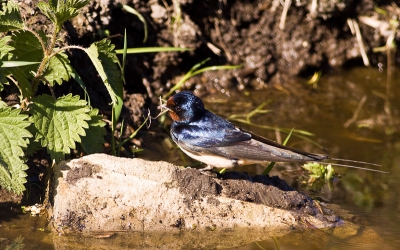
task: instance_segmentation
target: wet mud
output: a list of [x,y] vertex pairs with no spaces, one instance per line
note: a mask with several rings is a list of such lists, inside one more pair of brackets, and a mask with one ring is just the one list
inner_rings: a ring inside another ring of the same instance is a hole
[[[298,192],[283,180],[276,176],[271,177],[259,175],[251,176],[246,173],[232,171],[221,174],[206,174],[201,172],[196,169],[187,168],[176,173],[176,181],[181,193],[185,195],[188,207],[195,200],[199,200],[203,199],[209,195],[216,196],[221,196],[252,203],[265,205],[269,207],[297,211],[301,214],[316,216],[320,218],[326,217],[325,219],[331,222],[335,222],[339,221],[339,217],[322,215],[320,209],[309,196]],[[208,198],[207,202],[218,206],[218,200]]]

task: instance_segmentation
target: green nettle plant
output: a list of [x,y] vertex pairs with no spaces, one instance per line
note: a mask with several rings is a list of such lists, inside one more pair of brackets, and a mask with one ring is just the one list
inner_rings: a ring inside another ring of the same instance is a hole
[[51,31],[47,34],[41,31],[30,28],[28,23],[23,20],[17,2],[11,1],[3,2],[0,12],[0,92],[4,90],[4,85],[14,84],[18,87],[20,100],[18,107],[8,107],[4,102],[0,101],[0,186],[18,193],[23,193],[27,167],[25,155],[31,154],[41,147],[46,148],[52,159],[57,162],[62,159],[74,149],[78,143],[87,154],[103,151],[104,136],[106,132],[102,118],[98,114],[98,110],[91,107],[88,102],[70,94],[57,98],[48,94],[37,95],[38,86],[42,84],[51,87],[57,84],[60,85],[68,81],[71,77],[75,79],[84,87],[83,83],[71,65],[65,50],[70,49],[81,49],[89,56],[111,96],[113,111],[117,120],[122,106],[122,83],[121,72],[117,65],[118,61],[113,46],[107,39],[94,43],[88,48],[73,46],[60,47],[56,46],[63,23],[69,19],[78,15],[80,9],[90,2],[89,0],[50,0],[46,2],[40,1],[37,6],[40,10],[53,24]]

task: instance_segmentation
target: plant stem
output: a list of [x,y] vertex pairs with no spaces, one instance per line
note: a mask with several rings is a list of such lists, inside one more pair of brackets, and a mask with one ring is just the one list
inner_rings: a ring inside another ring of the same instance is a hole
[[60,30],[60,29],[56,23],[55,26],[52,37],[51,36],[51,41],[50,43],[44,51],[44,56],[42,61],[34,77],[32,87],[32,95],[36,95],[35,94],[37,91],[39,83],[39,80],[41,77],[42,76],[47,64],[51,57],[53,49],[57,40],[58,34]]
[[115,134],[114,136],[116,124],[115,117],[115,111],[114,104],[112,110],[112,114],[111,131],[111,155],[116,156],[116,151]]
[[54,56],[62,51],[70,49],[81,49],[79,50],[85,51],[85,48],[81,46],[73,45],[68,45],[70,46],[66,46],[58,49],[52,53],[49,57],[50,58]]

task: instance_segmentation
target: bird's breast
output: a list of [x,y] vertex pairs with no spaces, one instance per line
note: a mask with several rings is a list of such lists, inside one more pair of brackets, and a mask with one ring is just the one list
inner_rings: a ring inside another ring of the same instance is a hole
[[190,151],[178,145],[184,153],[188,155],[190,157],[196,160],[217,168],[232,168],[238,166],[239,164],[238,160],[234,159],[232,159],[222,156],[213,154],[205,153],[201,153]]

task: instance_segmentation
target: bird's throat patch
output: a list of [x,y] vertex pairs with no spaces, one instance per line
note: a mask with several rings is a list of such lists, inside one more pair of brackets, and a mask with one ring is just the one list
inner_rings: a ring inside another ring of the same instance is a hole
[[178,115],[174,112],[175,104],[174,99],[173,101],[173,97],[170,97],[167,102],[166,105],[166,106],[169,110],[169,114],[172,120],[176,121],[180,121],[180,119]]
[[171,110],[170,109],[169,114],[172,120],[176,121],[180,121],[180,120],[179,116],[173,111]]

